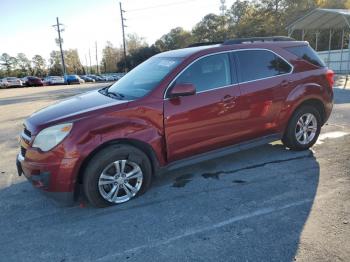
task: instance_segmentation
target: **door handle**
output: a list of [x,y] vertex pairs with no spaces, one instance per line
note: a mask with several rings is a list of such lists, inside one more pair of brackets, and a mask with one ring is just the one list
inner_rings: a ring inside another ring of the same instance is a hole
[[230,95],[225,95],[222,100],[222,102],[227,103],[228,103],[235,100],[235,98]]
[[281,83],[281,87],[288,87],[291,82],[288,80],[283,80]]

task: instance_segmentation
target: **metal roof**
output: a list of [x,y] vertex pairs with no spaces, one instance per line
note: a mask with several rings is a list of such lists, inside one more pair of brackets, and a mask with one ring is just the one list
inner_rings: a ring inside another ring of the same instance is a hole
[[300,29],[305,30],[314,30],[329,29],[333,29],[350,28],[350,10],[344,9],[325,9],[317,8],[308,13],[304,16],[298,19],[286,27],[289,30],[296,30]]

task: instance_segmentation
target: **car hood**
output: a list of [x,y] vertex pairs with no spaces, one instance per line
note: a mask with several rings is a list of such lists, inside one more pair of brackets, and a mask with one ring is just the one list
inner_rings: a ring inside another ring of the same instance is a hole
[[120,105],[123,109],[127,104],[128,100],[117,100],[106,96],[102,94],[96,90],[89,92],[83,94],[72,97],[49,106],[38,111],[31,115],[25,122],[26,127],[32,131],[32,132],[36,132],[41,127],[49,126],[51,124],[55,124],[66,121],[74,121],[82,118],[87,117],[92,113],[105,108]]

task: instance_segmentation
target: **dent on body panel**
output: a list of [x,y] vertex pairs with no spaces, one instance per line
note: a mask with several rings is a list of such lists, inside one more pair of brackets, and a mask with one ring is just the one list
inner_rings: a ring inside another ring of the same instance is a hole
[[96,117],[91,121],[95,122],[89,126],[89,131],[79,139],[79,144],[85,147],[88,147],[90,151],[92,151],[99,146],[111,141],[130,139],[146,143],[152,147],[160,162],[162,163],[162,156],[164,152],[162,151],[163,145],[162,136],[163,138],[163,117],[161,112],[153,108],[145,107],[135,107],[133,109],[106,113]]

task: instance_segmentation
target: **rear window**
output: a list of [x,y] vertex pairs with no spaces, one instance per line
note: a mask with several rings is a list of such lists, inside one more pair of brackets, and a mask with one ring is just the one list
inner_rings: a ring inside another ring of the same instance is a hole
[[300,46],[290,47],[284,48],[288,51],[292,53],[300,58],[305,60],[312,64],[320,67],[324,67],[326,66],[324,62],[319,58],[316,52],[310,46],[306,45],[302,46]]

